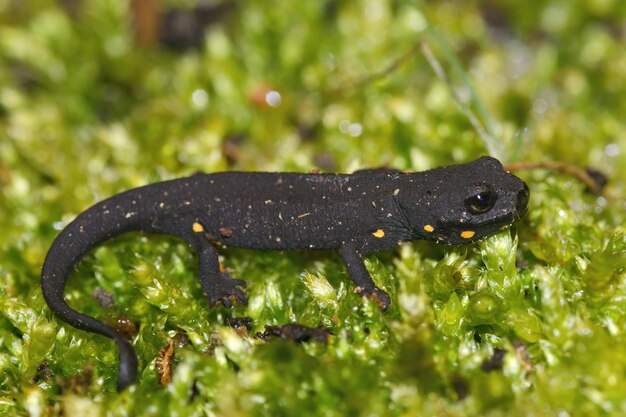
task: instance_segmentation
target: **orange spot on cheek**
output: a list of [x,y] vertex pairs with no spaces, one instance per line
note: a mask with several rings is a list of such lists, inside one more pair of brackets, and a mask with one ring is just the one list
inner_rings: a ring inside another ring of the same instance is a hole
[[204,231],[204,230],[203,226],[199,223],[198,222],[194,222],[192,226],[193,231],[196,233],[200,233]]
[[381,229],[379,229],[372,233],[374,237],[381,238],[385,236],[385,232]]
[[431,225],[428,224],[423,227],[424,231],[428,232],[429,233],[433,232],[434,231],[434,227]]

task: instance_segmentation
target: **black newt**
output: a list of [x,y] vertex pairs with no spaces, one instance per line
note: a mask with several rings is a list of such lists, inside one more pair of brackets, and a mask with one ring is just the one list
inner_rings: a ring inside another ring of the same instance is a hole
[[82,213],[63,230],[54,241],[43,264],[41,286],[46,303],[60,319],[77,328],[108,336],[115,341],[120,351],[118,389],[123,390],[137,378],[137,358],[130,341],[117,331],[95,319],[72,309],[64,299],[65,283],[77,262],[93,248],[111,237],[130,231],[175,235],[188,242],[198,254],[200,283],[211,304],[221,303],[229,307],[233,302],[246,303],[245,282],[220,271],[217,245],[255,249],[337,249],[359,294],[372,297],[383,310],[390,304],[389,295],[374,284],[362,260],[363,255],[395,247],[402,241],[425,239],[448,244],[460,244],[474,241],[510,225],[526,213],[529,194],[528,188],[522,180],[505,171],[499,161],[490,157],[482,157],[470,163],[411,173],[385,169],[364,170],[346,174],[257,173],[249,172],[199,173],[189,177],[147,185],[121,193],[96,204]]

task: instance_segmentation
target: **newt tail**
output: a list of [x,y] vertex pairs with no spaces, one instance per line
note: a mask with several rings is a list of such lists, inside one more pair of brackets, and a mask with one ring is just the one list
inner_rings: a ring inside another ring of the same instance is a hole
[[[119,376],[117,386],[118,390],[123,390],[136,379],[138,364],[137,357],[131,344],[120,332],[96,319],[81,313],[70,307],[64,299],[64,290],[67,279],[74,268],[84,255],[97,245],[114,236],[130,231],[142,229],[139,213],[127,210],[122,211],[114,209],[122,203],[119,195],[112,208],[110,201],[106,200],[95,205],[81,214],[73,221],[57,236],[46,257],[42,269],[41,287],[45,301],[58,317],[65,322],[79,329],[101,334],[114,340],[120,352]],[[127,208],[137,204],[141,196],[130,191],[123,198]]]

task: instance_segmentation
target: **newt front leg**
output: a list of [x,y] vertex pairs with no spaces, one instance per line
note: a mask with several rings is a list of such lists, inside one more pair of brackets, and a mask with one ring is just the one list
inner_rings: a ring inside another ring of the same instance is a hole
[[384,291],[376,286],[366,268],[360,253],[361,251],[357,250],[357,245],[352,241],[348,241],[343,243],[339,250],[340,255],[348,272],[350,278],[353,282],[355,286],[355,291],[363,296],[367,296],[373,299],[384,312],[390,306],[390,296]]
[[233,278],[226,272],[220,271],[218,252],[214,243],[209,240],[202,226],[198,223],[194,223],[194,236],[193,243],[196,248],[199,261],[199,281],[204,292],[208,298],[211,306],[215,305],[220,302],[226,307],[231,307],[232,303],[237,303],[247,305],[247,297],[242,289],[246,287],[245,281]]

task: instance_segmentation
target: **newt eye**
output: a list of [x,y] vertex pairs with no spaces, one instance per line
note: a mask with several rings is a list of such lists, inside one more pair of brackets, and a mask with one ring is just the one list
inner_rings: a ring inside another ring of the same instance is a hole
[[486,189],[472,196],[468,197],[465,201],[465,205],[468,210],[473,214],[481,214],[491,210],[494,206],[497,198],[496,193],[489,189]]

